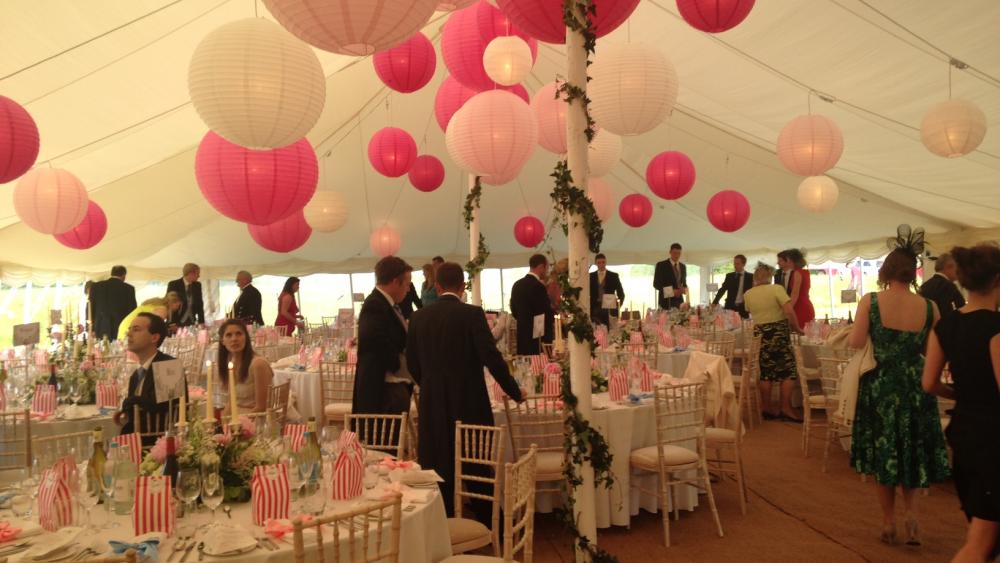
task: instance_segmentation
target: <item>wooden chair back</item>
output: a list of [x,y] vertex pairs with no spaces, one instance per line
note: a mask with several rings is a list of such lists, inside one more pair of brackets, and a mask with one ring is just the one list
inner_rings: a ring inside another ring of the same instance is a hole
[[828,407],[836,408],[839,402],[840,388],[843,372],[849,360],[845,359],[825,357],[820,357],[820,375],[822,382],[823,392],[826,398]]
[[320,365],[321,391],[321,404],[325,405],[333,403],[352,403],[356,366],[343,362],[332,362],[322,361]]
[[287,418],[287,413],[290,390],[290,380],[278,385],[270,385],[268,391],[268,409],[272,414],[273,420],[279,424],[284,424]]
[[532,445],[527,453],[519,457],[517,463],[506,463],[505,474],[503,562],[513,562],[516,554],[521,552],[521,563],[533,563],[533,536],[536,487],[535,489],[537,449]]
[[72,454],[77,463],[88,461],[92,446],[92,430],[72,433],[34,438],[32,446],[32,457],[48,461],[42,465],[48,466],[56,460]]
[[820,374],[819,369],[815,368],[806,367],[801,345],[799,344],[793,344],[793,352],[796,363],[796,367],[803,398],[804,405],[808,405],[809,397],[816,394],[807,383],[810,381],[816,381],[820,380]]
[[[495,550],[498,546],[500,485],[497,480],[500,473],[500,464],[503,454],[504,428],[494,426],[466,425],[457,421],[455,432],[455,462],[454,513],[456,518],[462,518],[463,498],[486,500],[492,503],[492,524],[491,528]],[[466,489],[465,484],[481,483],[490,486],[493,492],[489,496]],[[488,476],[465,474],[465,463],[489,468]]]
[[546,395],[540,394],[527,397],[524,402],[518,403],[505,396],[504,405],[507,421],[510,431],[512,451],[515,456],[525,455],[534,447],[537,451],[544,452],[550,451],[563,452],[564,418],[560,395],[554,394]]
[[154,413],[143,411],[137,403],[133,408],[134,432],[138,433],[143,444],[144,451],[149,449],[158,437],[163,435],[177,423],[179,405],[175,404],[172,413],[173,420],[168,420],[168,413]]
[[[657,441],[660,446],[674,444],[689,448],[688,441],[697,440],[698,451],[703,454],[705,437],[704,415],[706,407],[706,398],[705,385],[701,383],[678,385],[658,385],[654,387],[654,413],[656,424]],[[662,456],[662,447],[658,451]]]
[[[306,550],[304,536],[305,529],[314,529],[316,534],[315,546],[318,563],[372,563],[379,562],[398,563],[400,551],[401,495],[396,495],[391,499],[368,503],[350,511],[317,518],[306,523],[300,518],[293,519],[293,555],[295,563],[306,563]],[[333,528],[329,543],[324,536],[324,528],[327,524]]]
[[386,452],[402,460],[405,453],[407,426],[407,413],[402,413],[398,415],[376,414],[345,414],[345,427],[355,432],[359,440],[366,448]]
[[727,332],[711,333],[711,336],[705,339],[705,351],[707,353],[724,357],[728,365],[732,367],[735,348],[735,335]]
[[138,562],[136,549],[128,549],[125,553],[118,555],[101,556],[92,558],[80,559],[74,560],[78,563],[134,563]]
[[18,469],[30,466],[32,457],[32,444],[30,410],[26,409],[22,411],[6,412],[0,412],[0,470]]

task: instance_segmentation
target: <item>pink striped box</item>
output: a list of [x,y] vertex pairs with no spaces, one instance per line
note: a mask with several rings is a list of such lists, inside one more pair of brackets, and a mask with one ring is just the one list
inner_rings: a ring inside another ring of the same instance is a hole
[[547,395],[557,395],[561,394],[562,386],[562,367],[557,363],[550,363],[545,367],[545,372],[543,386],[543,393]]
[[173,534],[176,519],[175,504],[172,494],[171,476],[139,476],[136,481],[136,487],[132,518],[135,536],[151,532],[162,532],[169,536]]
[[628,377],[624,369],[619,368],[615,368],[611,370],[609,378],[609,398],[613,401],[620,401],[628,395],[629,391]]
[[52,385],[42,384],[36,385],[35,392],[32,402],[32,414],[49,415],[55,411],[57,399],[56,394],[56,387]]
[[283,429],[282,435],[291,437],[291,443],[293,452],[299,452],[304,444],[304,437],[307,427],[305,424],[286,424]]
[[118,388],[114,383],[108,382],[98,382],[96,389],[96,402],[98,408],[118,408]]
[[289,517],[290,493],[287,470],[287,466],[283,464],[269,465],[257,466],[254,470],[251,486],[253,519],[255,525],[262,526],[268,519],[284,519]]
[[55,531],[65,526],[73,525],[73,500],[69,480],[65,477],[63,469],[58,466],[43,471],[39,486],[38,495],[39,523],[47,531]]
[[363,491],[364,467],[364,452],[354,432],[344,430],[341,434],[339,441],[342,449],[334,463],[332,474],[332,500],[346,500],[355,498],[361,495]]
[[142,460],[141,439],[139,433],[129,433],[131,434],[120,435],[113,438],[113,440],[121,446],[128,446],[131,460],[138,465],[141,464]]

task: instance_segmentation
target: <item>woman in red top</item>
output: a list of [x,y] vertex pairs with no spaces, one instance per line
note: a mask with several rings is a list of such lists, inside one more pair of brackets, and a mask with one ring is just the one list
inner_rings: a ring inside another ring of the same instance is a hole
[[790,278],[787,285],[793,309],[798,320],[800,329],[804,330],[806,324],[815,319],[815,311],[810,299],[809,294],[811,284],[810,276],[803,253],[798,249],[790,249],[778,254],[779,267],[786,271],[791,269]]
[[287,327],[285,334],[290,336],[297,327],[301,327],[302,323],[295,297],[299,289],[299,278],[295,277],[290,277],[286,281],[279,297],[278,314],[274,327]]

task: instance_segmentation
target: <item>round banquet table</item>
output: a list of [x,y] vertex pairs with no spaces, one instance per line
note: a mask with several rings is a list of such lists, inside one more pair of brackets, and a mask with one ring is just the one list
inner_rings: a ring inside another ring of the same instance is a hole
[[[686,350],[681,351],[659,351],[657,354],[656,371],[669,374],[677,378],[683,377],[690,359],[690,352]],[[659,350],[665,350],[662,346]]]
[[290,393],[295,396],[295,407],[303,420],[307,420],[311,417],[315,417],[317,421],[322,421],[324,414],[322,399],[320,375],[318,371],[305,371],[286,368],[273,368],[274,375],[273,384],[280,385],[286,382],[290,382]]

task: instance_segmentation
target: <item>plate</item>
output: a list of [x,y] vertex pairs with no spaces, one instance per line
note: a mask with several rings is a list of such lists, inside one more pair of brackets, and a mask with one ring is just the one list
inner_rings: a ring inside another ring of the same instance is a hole
[[218,553],[218,554],[210,552],[206,546],[205,554],[215,557],[229,557],[244,554],[254,550],[257,547],[255,543],[254,545],[249,545],[239,549],[233,550],[223,553]]

